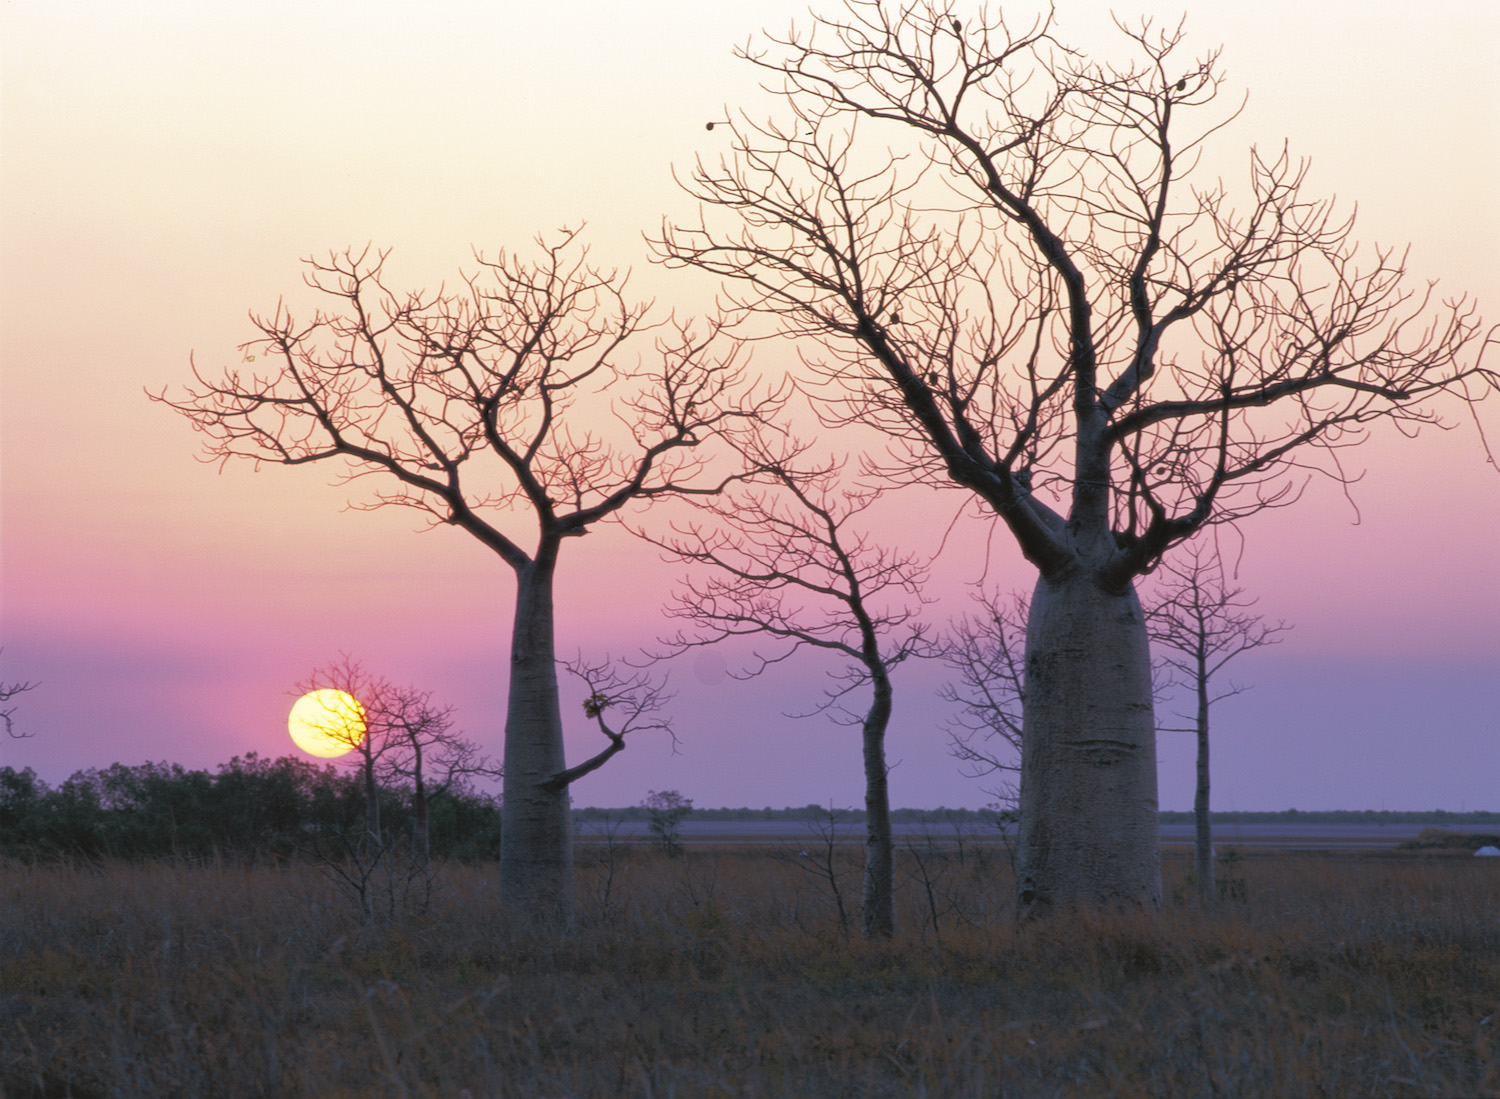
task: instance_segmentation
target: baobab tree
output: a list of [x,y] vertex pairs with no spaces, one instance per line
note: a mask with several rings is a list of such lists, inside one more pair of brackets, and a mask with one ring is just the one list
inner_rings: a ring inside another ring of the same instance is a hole
[[1252,151],[1239,209],[1227,188],[1198,170],[1204,146],[1235,112],[1217,105],[1223,81],[1217,53],[1184,57],[1182,28],[1119,22],[1123,59],[1098,62],[1057,42],[1050,12],[1024,28],[1008,25],[1000,8],[959,14],[940,1],[847,0],[842,9],[742,53],[779,91],[780,113],[769,121],[731,120],[725,153],[697,163],[682,182],[701,207],[696,220],[666,223],[656,244],[663,261],[720,275],[747,321],[798,339],[826,424],[873,424],[907,446],[893,477],[947,481],[974,494],[1038,571],[1028,626],[1018,865],[1019,909],[1030,916],[1069,906],[1160,902],[1153,702],[1147,629],[1134,584],[1172,547],[1207,527],[1292,502],[1310,470],[1348,481],[1345,452],[1382,421],[1411,434],[1438,422],[1443,405],[1474,404],[1497,384],[1483,353],[1494,340],[1467,299],[1438,300],[1431,286],[1411,286],[1400,251],[1360,249],[1349,217],[1304,192],[1305,165],[1286,152]]
[[1269,624],[1251,609],[1257,601],[1247,596],[1242,588],[1228,586],[1220,556],[1213,546],[1196,541],[1177,550],[1162,563],[1146,614],[1156,659],[1177,685],[1191,692],[1194,705],[1190,730],[1196,738],[1195,825],[1195,879],[1201,899],[1212,902],[1215,894],[1210,805],[1210,717],[1213,704],[1243,692],[1244,688],[1231,683],[1215,686],[1214,680],[1232,659],[1250,650],[1277,643],[1290,627],[1283,623]]
[[[1243,692],[1243,686],[1215,681],[1230,660],[1252,649],[1278,643],[1289,625],[1269,624],[1249,609],[1256,603],[1242,589],[1227,586],[1219,553],[1212,545],[1195,540],[1174,551],[1158,566],[1145,608],[1153,655],[1153,677],[1157,698],[1175,688],[1189,691],[1194,703],[1191,727],[1158,726],[1158,731],[1193,732],[1196,740],[1195,825],[1195,879],[1201,898],[1213,899],[1214,886],[1210,800],[1210,717],[1213,704]],[[977,597],[981,610],[958,619],[940,646],[940,655],[958,679],[939,688],[940,696],[960,707],[951,724],[953,750],[966,777],[1009,776],[1019,770],[1024,727],[1025,679],[1024,642],[1029,600],[1022,594]],[[994,790],[1006,803],[1014,799],[1012,789]]]
[[[416,508],[436,525],[457,527],[497,554],[516,580],[505,734],[501,893],[511,910],[545,919],[569,916],[572,891],[571,820],[555,655],[553,589],[562,545],[631,505],[668,495],[718,491],[705,448],[777,403],[772,397],[751,396],[738,347],[720,340],[716,324],[699,331],[684,323],[649,324],[647,306],[628,299],[623,275],[591,265],[574,232],[565,231],[532,262],[502,251],[495,260],[476,253],[477,272],[464,278],[462,290],[397,294],[384,281],[385,252],[351,251],[306,261],[306,283],[333,304],[300,322],[284,304],[250,319],[260,335],[243,346],[247,363],[211,373],[193,365],[194,382],[179,396],[156,395],[205,434],[207,459],[338,466],[348,480],[377,476],[381,486],[354,506]],[[619,431],[607,430],[611,411]]]
[[[863,932],[870,938],[894,933],[893,851],[885,739],[893,708],[892,671],[908,658],[928,652],[927,627],[917,619],[928,569],[916,556],[889,547],[855,525],[880,495],[880,489],[839,481],[843,460],[799,466],[795,443],[784,457],[771,457],[762,446],[750,457],[759,477],[719,496],[697,502],[706,519],[674,524],[670,533],[643,535],[679,561],[707,567],[703,574],[685,577],[666,613],[688,626],[664,643],[674,651],[746,636],[770,640],[771,647],[757,650],[744,676],[755,676],[805,650],[824,651],[845,661],[818,711],[861,727],[867,825],[862,907]],[[851,711],[844,701],[869,685],[869,700]]]

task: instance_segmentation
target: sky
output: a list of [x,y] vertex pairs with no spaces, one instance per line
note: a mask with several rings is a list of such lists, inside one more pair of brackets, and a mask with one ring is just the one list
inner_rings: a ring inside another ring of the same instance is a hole
[[[535,235],[582,222],[598,261],[632,270],[631,287],[666,310],[701,314],[713,301],[712,283],[650,265],[641,233],[694,211],[671,178],[719,140],[703,123],[741,109],[762,117],[777,109],[732,48],[807,13],[804,2],[725,3],[439,0],[423,5],[323,0],[8,0],[0,9],[0,681],[39,683],[15,701],[19,740],[0,741],[0,766],[31,767],[53,784],[80,768],[162,760],[209,768],[240,754],[286,755],[291,686],[347,652],[375,673],[434,692],[470,738],[499,755],[512,581],[501,561],[455,530],[418,531],[411,512],[351,512],[329,469],[203,465],[188,424],[144,396],[187,381],[190,355],[207,368],[232,362],[252,332],[245,313],[298,294],[301,257],[369,242],[392,249],[393,281],[414,288],[453,280],[477,249],[525,249]],[[1378,433],[1355,458],[1365,477],[1348,494],[1315,482],[1296,506],[1245,521],[1238,576],[1266,616],[1294,626],[1281,645],[1242,657],[1231,678],[1253,687],[1214,712],[1216,808],[1500,809],[1500,482],[1471,428],[1411,440]],[[1360,239],[1409,248],[1412,278],[1473,296],[1500,321],[1500,9],[1489,0],[1178,1],[1113,7],[1186,24],[1195,51],[1222,47],[1231,96],[1248,95],[1245,112],[1216,142],[1234,171],[1252,143],[1312,158],[1308,188],[1358,207]],[[690,660],[671,671],[680,748],[648,735],[574,788],[575,804],[620,806],[672,787],[702,805],[860,804],[858,731],[785,712],[810,708],[824,683],[814,660],[743,684]],[[559,592],[559,652],[626,653],[654,643],[676,571],[618,529],[568,545]],[[939,666],[901,668],[889,748],[896,805],[977,807],[994,799],[985,782],[962,777],[947,750]],[[962,613],[975,584],[1028,589],[1032,579],[1014,551],[969,519],[933,574],[934,616]],[[1192,806],[1192,738],[1163,732],[1159,745],[1162,807]],[[1101,54],[1116,48],[1105,2],[1058,0],[1062,35]],[[572,694],[566,699],[570,761],[598,748]],[[961,500],[942,493],[915,507],[946,516]],[[787,350],[760,347],[755,363],[771,371]],[[1500,443],[1500,400],[1484,416]]]

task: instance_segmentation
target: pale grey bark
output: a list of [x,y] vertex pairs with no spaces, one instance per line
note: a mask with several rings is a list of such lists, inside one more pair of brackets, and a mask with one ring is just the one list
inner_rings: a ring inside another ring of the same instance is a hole
[[517,600],[512,636],[504,761],[500,886],[510,908],[544,920],[568,918],[572,902],[572,833],[568,784],[554,781],[566,768],[558,692],[552,592],[556,546],[545,542],[537,560],[517,570]]
[[1026,643],[1026,688],[1020,791],[1020,835],[1017,855],[1018,901],[1022,917],[1060,908],[1159,903],[1161,889],[1159,856],[1155,737],[1149,646],[1144,615],[1133,588],[1110,590],[1081,568],[1055,579],[1041,578],[1033,594]]

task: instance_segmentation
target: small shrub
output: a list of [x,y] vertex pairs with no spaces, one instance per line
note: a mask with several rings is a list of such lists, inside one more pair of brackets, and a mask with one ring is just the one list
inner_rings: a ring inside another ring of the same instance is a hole
[[692,812],[693,806],[691,799],[685,798],[677,790],[653,791],[649,792],[643,804],[648,814],[648,827],[670,858],[680,853],[679,830],[681,822]]

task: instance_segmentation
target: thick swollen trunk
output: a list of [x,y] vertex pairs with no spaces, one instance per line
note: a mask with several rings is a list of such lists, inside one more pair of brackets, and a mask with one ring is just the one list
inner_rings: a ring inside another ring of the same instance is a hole
[[1160,880],[1155,735],[1148,640],[1144,616],[1134,590],[1110,591],[1082,564],[1039,580],[1033,596],[1027,632],[1018,868],[1018,911],[1024,919],[1054,909],[1159,904]]
[[1197,779],[1194,810],[1195,814],[1195,875],[1200,896],[1204,901],[1211,901],[1215,898],[1214,865],[1210,813],[1209,746],[1209,703],[1207,691],[1207,673],[1200,658],[1198,681],[1197,737]]
[[517,571],[518,589],[512,642],[508,708],[505,734],[500,883],[502,902],[514,914],[548,923],[569,920],[572,908],[572,833],[568,786],[552,781],[566,769],[554,650],[552,586],[556,547],[542,547],[534,564]]
[[863,933],[868,937],[891,936],[894,930],[893,879],[893,846],[884,740],[892,709],[892,689],[888,678],[878,673],[874,678],[875,697],[863,726],[863,750],[866,786],[867,841],[862,902]]

